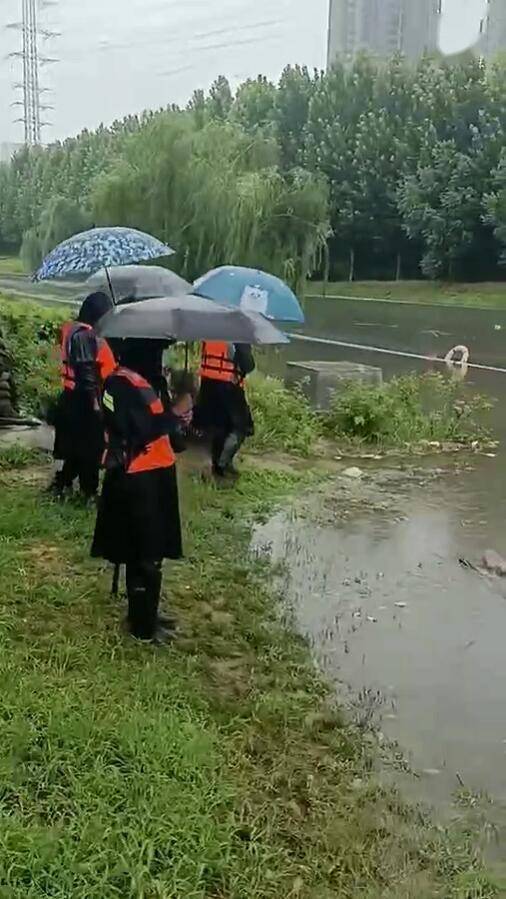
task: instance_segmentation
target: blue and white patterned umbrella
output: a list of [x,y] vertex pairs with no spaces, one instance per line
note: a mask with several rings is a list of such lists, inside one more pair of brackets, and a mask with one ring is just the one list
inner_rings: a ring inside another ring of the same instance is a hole
[[303,311],[296,296],[287,284],[277,277],[262,271],[244,267],[232,266],[224,266],[211,271],[194,282],[192,293],[205,298],[219,302],[220,304],[257,312],[274,321],[304,323],[305,319]]
[[92,275],[100,269],[147,261],[165,256],[173,255],[174,251],[153,236],[133,229],[120,227],[93,228],[92,230],[77,234],[61,243],[47,256],[34,276],[35,281]]

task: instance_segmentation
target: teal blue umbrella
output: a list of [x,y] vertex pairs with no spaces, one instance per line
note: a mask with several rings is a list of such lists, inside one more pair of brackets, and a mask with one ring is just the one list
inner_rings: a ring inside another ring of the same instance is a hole
[[297,298],[288,285],[277,277],[262,271],[244,267],[226,266],[212,270],[195,282],[192,291],[195,295],[215,301],[221,304],[259,313],[272,320],[285,322],[304,323],[305,316]]

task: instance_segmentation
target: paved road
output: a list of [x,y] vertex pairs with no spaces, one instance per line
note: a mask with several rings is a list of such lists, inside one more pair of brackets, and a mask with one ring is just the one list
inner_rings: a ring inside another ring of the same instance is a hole
[[76,301],[82,289],[82,285],[63,282],[47,282],[40,284],[35,283],[25,276],[12,274],[10,275],[0,275],[0,290],[13,296],[30,297],[44,304],[68,304]]

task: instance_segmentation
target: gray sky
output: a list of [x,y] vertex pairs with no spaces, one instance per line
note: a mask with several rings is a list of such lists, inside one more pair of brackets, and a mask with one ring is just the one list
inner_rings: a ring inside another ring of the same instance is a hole
[[[61,32],[61,36],[47,46],[46,54],[60,58],[58,65],[44,67],[41,80],[55,91],[50,101],[56,109],[45,114],[54,125],[45,131],[46,139],[59,138],[133,112],[186,101],[196,87],[207,87],[218,74],[226,74],[233,84],[261,73],[276,79],[287,62],[319,67],[325,66],[328,11],[328,0],[216,0],[61,0],[43,13],[47,26]],[[446,0],[440,44],[445,52],[454,52],[474,42],[487,0]],[[6,60],[2,51],[0,63],[0,142],[21,140],[21,126],[12,122],[20,110],[10,107],[14,94],[12,84],[20,78],[19,60]],[[0,27],[6,54],[19,44],[20,33],[2,28],[20,17],[21,0],[0,0]]]
[[440,46],[444,53],[454,53],[465,49],[474,43],[478,35],[480,22],[485,15],[487,0],[444,0],[443,12],[444,12],[440,35]]

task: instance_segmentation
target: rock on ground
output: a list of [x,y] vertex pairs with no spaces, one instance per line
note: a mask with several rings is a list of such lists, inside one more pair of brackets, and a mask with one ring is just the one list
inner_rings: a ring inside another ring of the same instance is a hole
[[348,478],[355,479],[359,479],[364,475],[361,469],[357,467],[351,467],[343,471],[343,476]]
[[506,577],[506,560],[500,554],[493,550],[487,550],[482,557],[482,566],[488,571],[501,577]]

